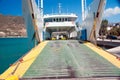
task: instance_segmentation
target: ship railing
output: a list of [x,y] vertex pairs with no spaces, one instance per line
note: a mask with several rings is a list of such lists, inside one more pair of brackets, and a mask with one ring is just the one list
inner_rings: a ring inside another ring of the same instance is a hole
[[59,13],[61,14],[57,13],[53,13],[51,14],[45,14],[44,16],[56,15],[75,15],[76,17],[76,14],[72,13]]

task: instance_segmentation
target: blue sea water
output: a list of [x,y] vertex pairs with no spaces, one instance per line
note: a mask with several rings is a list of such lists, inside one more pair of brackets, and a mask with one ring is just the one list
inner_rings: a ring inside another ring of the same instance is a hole
[[26,53],[33,47],[34,47],[34,40],[31,40],[27,38],[0,38],[0,74],[2,74],[9,66],[15,62],[22,56]]
[[[31,12],[29,4],[27,0],[24,0],[23,4],[22,2],[23,10],[23,16],[25,23],[27,31],[27,37],[25,38],[0,38],[0,74],[1,74],[12,64],[22,56],[30,50],[36,45],[34,44],[37,44],[37,40],[34,38],[36,37],[35,34],[36,33],[34,29],[35,29],[33,22],[34,17]],[[36,40],[36,43],[35,42]]]

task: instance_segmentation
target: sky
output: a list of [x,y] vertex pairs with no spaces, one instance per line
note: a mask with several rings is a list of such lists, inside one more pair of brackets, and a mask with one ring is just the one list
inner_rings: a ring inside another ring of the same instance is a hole
[[[75,13],[78,17],[78,19],[81,23],[81,0],[43,0],[44,2],[44,14],[58,13],[58,3],[61,3],[61,9],[62,13]],[[22,15],[22,0],[0,0],[0,14],[7,15],[23,16]],[[107,0],[107,1],[103,17],[103,19],[106,19],[110,22],[108,23],[116,22],[120,22],[120,0]],[[87,6],[94,0],[86,0],[87,2]]]

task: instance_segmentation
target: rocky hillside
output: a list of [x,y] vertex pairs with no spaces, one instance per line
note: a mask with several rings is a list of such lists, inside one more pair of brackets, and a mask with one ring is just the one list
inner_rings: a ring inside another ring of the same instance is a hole
[[5,16],[0,14],[0,37],[25,37],[26,35],[26,30],[23,18],[19,16]]

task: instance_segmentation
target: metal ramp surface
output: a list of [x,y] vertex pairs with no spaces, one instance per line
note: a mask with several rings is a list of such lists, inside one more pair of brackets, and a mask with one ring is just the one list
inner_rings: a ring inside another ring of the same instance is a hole
[[[109,62],[101,56],[92,50],[88,47],[81,43],[80,43],[76,40],[67,40],[65,41],[60,40],[56,41],[49,41],[43,50],[37,58],[24,75],[22,79],[20,80],[27,80],[34,79],[32,80],[41,79],[61,79],[70,80],[71,77],[71,80],[78,80],[75,78],[80,78],[82,79],[80,80],[84,80],[84,79],[81,78],[86,78],[85,80],[93,80],[93,79],[90,78],[102,78],[106,77],[109,78],[108,80],[114,80],[115,77],[120,79],[120,69],[115,66],[111,63]],[[95,80],[99,80],[100,79],[95,79]],[[102,80],[104,80],[103,78]],[[104,79],[106,80],[108,79]]]

